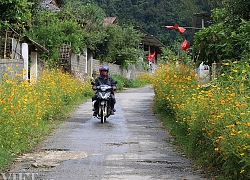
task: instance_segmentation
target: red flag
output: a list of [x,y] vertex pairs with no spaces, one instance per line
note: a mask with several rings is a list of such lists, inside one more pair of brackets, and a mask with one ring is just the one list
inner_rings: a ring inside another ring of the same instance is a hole
[[179,27],[178,24],[173,25],[175,26],[161,26],[169,29],[176,29],[180,32],[183,33],[187,30],[183,27]]
[[148,56],[148,60],[150,60],[154,58],[155,57],[155,53],[156,52],[152,53]]
[[187,30],[186,29],[182,27],[178,27],[178,31],[182,33],[183,33]]
[[190,46],[187,41],[186,38],[183,43],[181,45],[182,49],[186,51],[189,47],[190,49]]

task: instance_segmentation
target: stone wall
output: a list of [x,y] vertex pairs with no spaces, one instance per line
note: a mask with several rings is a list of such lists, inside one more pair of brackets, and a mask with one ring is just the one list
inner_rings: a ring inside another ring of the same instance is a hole
[[108,66],[110,70],[110,72],[112,72],[114,74],[123,75],[123,70],[121,66],[116,64],[109,63],[98,61],[100,60],[93,59],[93,70],[92,77],[97,77],[99,74],[99,67],[100,67],[104,65]]
[[96,78],[99,74],[99,67],[105,65],[109,67],[111,73],[115,74],[120,75],[129,79],[133,79],[136,78],[137,75],[140,74],[142,68],[139,68],[134,65],[129,66],[127,69],[123,69],[120,65],[114,64],[112,63],[102,62],[99,60],[94,59],[90,57],[89,56],[87,62],[86,60],[86,56],[84,55],[72,54],[71,57],[71,73],[77,78],[81,79],[87,76],[92,76],[90,77]]
[[117,65],[117,64],[103,62],[103,64],[101,61],[94,59],[93,60],[93,72],[92,77],[96,77],[99,73],[98,70],[100,66],[105,65],[109,67],[111,73],[123,76],[124,77],[130,79],[135,79],[143,70],[135,65],[130,65],[127,69],[123,69],[121,65]]
[[37,71],[38,77],[41,77],[43,75],[43,71],[47,69],[48,65],[47,67],[47,63],[42,60],[38,58],[37,61],[38,68],[37,66],[38,73]]
[[[111,73],[114,74],[120,75],[126,78],[130,79],[134,79],[142,72],[143,72],[142,68],[138,67],[134,65],[129,66],[127,69],[124,69],[119,65],[111,63],[102,62],[98,60],[91,58],[90,57],[88,61],[86,61],[86,56],[83,55],[73,54],[71,56],[71,71],[72,75],[79,79],[83,79],[87,77],[91,77],[96,78],[99,74],[99,67],[105,65],[109,67]],[[22,59],[1,59],[0,62],[0,70],[1,74],[0,79],[2,79],[4,74],[7,73],[11,79],[15,78],[19,74],[18,78],[21,79],[23,78],[24,60]],[[37,63],[37,73],[38,77],[42,76],[43,70],[47,68],[47,64],[38,58]]]
[[82,55],[72,54],[71,57],[71,71],[72,75],[73,75],[77,78],[81,79],[85,77],[86,75],[85,71],[86,67],[86,57]]
[[4,78],[7,74],[9,79],[18,79],[22,80],[23,76],[23,71],[24,63],[23,59],[1,59],[0,62],[0,70],[1,74],[0,79]]

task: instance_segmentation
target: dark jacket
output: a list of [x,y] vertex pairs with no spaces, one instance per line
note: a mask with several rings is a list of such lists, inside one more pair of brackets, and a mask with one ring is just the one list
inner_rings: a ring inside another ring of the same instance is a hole
[[101,75],[95,79],[95,86],[99,86],[103,84],[108,85],[114,87],[112,86],[116,86],[116,82],[112,77],[108,75],[105,80],[104,77]]

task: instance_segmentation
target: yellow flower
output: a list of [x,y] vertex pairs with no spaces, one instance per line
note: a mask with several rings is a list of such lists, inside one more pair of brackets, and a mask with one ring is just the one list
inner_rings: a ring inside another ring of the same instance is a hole
[[236,135],[235,131],[233,131],[230,133],[231,136],[235,136]]
[[249,137],[250,135],[249,133],[245,133],[244,135],[245,137]]
[[221,104],[224,105],[225,104],[225,100],[221,100]]
[[244,103],[241,104],[242,107],[246,107],[247,105]]
[[227,139],[223,137],[224,136],[219,136],[219,139],[223,140]]
[[235,106],[238,107],[240,106],[240,103],[239,102],[235,102]]
[[229,62],[225,63],[223,63],[223,65],[228,66],[229,64]]
[[213,150],[218,151],[219,151],[219,148],[216,148]]
[[212,135],[210,134],[214,134],[214,130],[210,130],[209,134]]
[[9,109],[9,113],[13,115],[14,113],[14,111],[10,110]]
[[237,134],[241,134],[242,132],[243,131],[238,131]]
[[232,124],[227,126],[225,127],[227,128],[232,128],[236,125]]

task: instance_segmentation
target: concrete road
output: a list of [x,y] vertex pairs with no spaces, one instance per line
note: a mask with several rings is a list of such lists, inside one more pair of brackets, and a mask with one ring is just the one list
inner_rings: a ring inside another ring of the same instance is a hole
[[114,180],[120,179],[133,180],[154,180],[158,179],[171,180],[205,180],[204,175],[200,170],[194,168],[191,162],[174,149],[176,148],[168,142],[169,136],[152,112],[153,99],[154,93],[150,87],[141,87],[143,88],[128,89],[116,94],[117,103],[116,106],[117,112],[112,116],[108,118],[106,124],[101,124],[99,119],[92,117],[92,108],[90,100],[80,105],[73,114],[48,137],[42,143],[36,152],[24,155],[17,160],[16,164],[8,175],[13,177],[18,175],[24,179],[41,180]]

